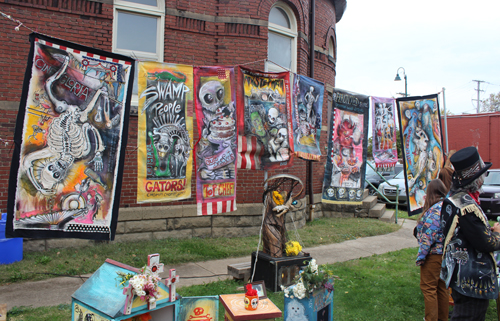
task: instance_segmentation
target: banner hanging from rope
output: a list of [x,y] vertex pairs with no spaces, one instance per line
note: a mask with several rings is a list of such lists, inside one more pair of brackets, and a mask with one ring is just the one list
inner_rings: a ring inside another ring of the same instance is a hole
[[269,169],[286,167],[291,165],[293,150],[293,141],[292,128],[290,120],[291,112],[291,106],[289,72],[275,73],[260,72],[240,67],[238,75],[238,100],[237,104],[238,116],[238,168],[247,169]]
[[195,106],[198,131],[200,137],[196,145],[196,155],[197,215],[208,215],[236,211],[236,186],[237,122],[235,76],[233,68],[219,67],[194,67]]
[[373,130],[372,141],[372,146],[373,156],[376,168],[380,168],[387,170],[394,167],[398,161],[397,148],[395,118],[395,102],[393,98],[385,98],[375,97],[371,96],[372,106],[372,126]]
[[404,164],[405,181],[408,209],[408,214],[413,215],[421,213],[425,200],[427,184],[433,179],[438,178],[439,172],[443,165],[444,157],[442,143],[442,137],[440,115],[438,100],[438,94],[426,96],[399,98],[397,100],[399,122],[401,127],[401,141]]
[[[193,143],[192,121],[193,99],[193,66],[150,62],[139,62],[139,71],[138,146],[138,172],[137,203],[154,202],[166,202],[191,198],[192,153]],[[188,115],[189,109],[192,115]]]
[[134,69],[132,58],[111,53],[33,33],[29,37],[31,45],[15,133],[16,144],[11,167],[6,235],[10,237],[50,238],[65,237],[105,240],[113,240],[116,229],[123,170]]
[[369,97],[335,88],[333,98],[332,115],[329,124],[330,124],[328,145],[328,152],[323,185],[322,202],[336,204],[362,204],[363,197],[367,150],[368,117],[369,111]]
[[291,74],[292,79],[292,99],[293,113],[292,122],[293,126],[294,148],[295,154],[303,159],[319,161],[321,156],[320,145],[320,138],[322,119],[322,113],[324,90],[324,84],[314,79],[304,76],[295,74]]

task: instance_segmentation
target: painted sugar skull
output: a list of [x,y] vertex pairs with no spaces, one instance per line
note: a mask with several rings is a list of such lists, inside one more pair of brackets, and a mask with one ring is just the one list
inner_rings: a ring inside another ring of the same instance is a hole
[[254,310],[256,310],[258,306],[258,298],[252,298],[251,301],[251,305]]
[[346,197],[346,192],[344,188],[339,188],[338,191],[338,198],[341,199]]
[[356,199],[360,200],[362,197],[363,192],[360,188],[358,191],[357,189],[356,195]]
[[328,187],[327,192],[328,197],[334,197],[335,193],[333,188],[329,188]]
[[356,195],[356,191],[354,189],[350,189],[352,190],[349,190],[348,194],[348,198],[350,201],[354,200],[354,199]]

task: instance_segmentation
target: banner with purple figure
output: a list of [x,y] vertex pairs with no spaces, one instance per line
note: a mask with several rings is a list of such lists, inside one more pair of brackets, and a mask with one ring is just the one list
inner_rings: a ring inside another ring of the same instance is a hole
[[113,240],[116,229],[128,126],[134,59],[34,33],[30,35],[31,47],[16,126],[15,137],[16,143],[13,157],[9,185],[8,212],[6,235],[10,237],[26,237],[31,238],[62,237],[107,240]]
[[327,160],[324,175],[322,202],[336,204],[362,204],[363,196],[365,171],[366,167],[369,100],[368,96],[362,95],[339,89],[335,89],[333,97],[332,116],[330,123]]
[[428,95],[430,96],[397,98],[396,102],[398,107],[398,114],[400,126],[402,148],[408,209],[408,214],[413,215],[421,213],[424,205],[427,185],[432,179],[436,179],[443,165],[444,157],[443,153],[440,114],[437,95]]
[[372,97],[372,126],[373,130],[372,141],[373,156],[376,168],[381,168],[385,170],[395,166],[398,160],[397,149],[395,117],[395,102],[393,98]]
[[321,156],[320,143],[320,138],[322,119],[322,113],[324,90],[324,84],[314,79],[304,76],[296,74],[291,74],[292,78],[292,111],[293,115],[292,120],[293,125],[294,151],[296,155],[304,159],[319,161]]

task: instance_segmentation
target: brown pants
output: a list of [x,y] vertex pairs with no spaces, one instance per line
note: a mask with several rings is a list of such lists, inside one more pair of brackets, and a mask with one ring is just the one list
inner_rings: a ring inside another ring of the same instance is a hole
[[428,254],[424,264],[420,268],[420,287],[424,297],[425,309],[425,321],[448,321],[449,305],[449,295],[444,282],[439,278],[442,259],[442,255],[434,254]]

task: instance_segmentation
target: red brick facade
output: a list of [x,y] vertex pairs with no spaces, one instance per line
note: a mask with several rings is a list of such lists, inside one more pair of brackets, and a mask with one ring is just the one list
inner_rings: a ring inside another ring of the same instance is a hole
[[[270,10],[277,1],[269,0],[231,1],[226,0],[176,0],[166,2],[165,15],[164,62],[197,65],[234,65],[243,64],[250,68],[264,70],[264,61],[267,57],[267,41],[268,33],[267,22]],[[0,11],[22,21],[28,27],[40,33],[108,51],[112,48],[113,4],[82,0],[0,0]],[[13,137],[16,118],[29,49],[28,37],[29,31],[25,28],[15,31],[16,23],[0,17],[0,73],[3,84],[0,88],[0,108],[3,116],[0,121],[0,211],[6,212],[9,172],[14,143]],[[336,11],[334,5],[339,2],[343,7],[346,1],[332,0],[316,0],[315,55],[315,78],[326,84],[323,111],[323,129],[321,134],[322,152],[326,155],[328,110],[335,81],[335,59],[328,56],[328,41],[335,38]],[[137,116],[131,116],[121,199],[121,207],[176,205],[195,203],[195,181],[193,187],[192,198],[178,202],[147,204],[136,204]],[[286,1],[293,10],[297,19],[298,38],[297,45],[297,73],[309,76],[310,50],[309,20],[310,2],[303,0]],[[237,181],[237,203],[261,203],[264,171],[239,170]],[[315,194],[321,193],[324,168],[326,157],[322,157],[320,162],[313,163],[313,189]],[[295,157],[293,168],[268,172],[269,177],[282,171],[296,175],[306,182],[306,162]]]
[[[473,146],[477,147],[483,161],[493,163],[492,168],[500,168],[500,150],[499,146],[500,136],[500,112],[495,113],[489,113],[466,115],[455,115],[447,117],[448,138],[449,150],[458,150],[469,146]],[[444,140],[446,139],[444,119],[442,116],[441,122],[442,124]]]

